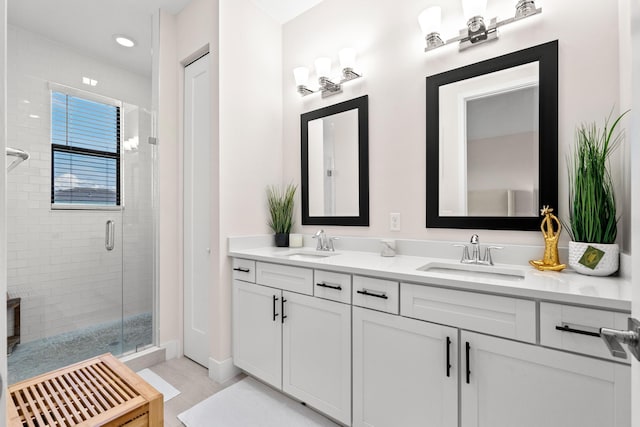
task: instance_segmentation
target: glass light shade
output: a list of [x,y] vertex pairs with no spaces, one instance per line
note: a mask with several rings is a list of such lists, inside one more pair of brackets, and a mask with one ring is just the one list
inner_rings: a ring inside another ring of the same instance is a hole
[[345,48],[339,51],[339,57],[342,70],[343,69],[348,68],[352,69],[355,68],[356,56],[356,50],[352,48]]
[[295,81],[297,86],[306,86],[308,82],[309,74],[309,69],[305,67],[298,67],[293,70]]
[[470,19],[476,16],[484,17],[487,1],[485,0],[462,0],[462,6],[465,19]]
[[419,15],[418,20],[422,31],[424,36],[433,33],[440,33],[441,27],[441,8],[438,6],[434,6],[426,9]]
[[318,78],[324,77],[329,78],[331,71],[331,58],[325,57],[320,57],[315,60],[316,75],[317,73]]

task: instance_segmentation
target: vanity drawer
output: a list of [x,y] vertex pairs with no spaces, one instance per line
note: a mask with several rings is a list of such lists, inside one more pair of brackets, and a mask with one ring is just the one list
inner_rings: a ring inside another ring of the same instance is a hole
[[431,322],[453,326],[468,330],[534,343],[536,342],[536,306],[534,301],[515,298],[481,294],[467,291],[461,291],[421,285],[402,283],[400,311],[401,315]]
[[[630,363],[630,356],[625,359],[615,358],[610,354],[604,341],[598,336],[600,327],[604,327],[623,330],[627,330],[627,320],[629,314],[615,312],[604,310],[586,308],[560,304],[541,302],[540,307],[540,344],[546,346],[575,352],[625,363]],[[622,346],[628,354],[627,345]],[[558,331],[557,327],[563,329]]]
[[255,261],[237,258],[234,258],[232,264],[232,275],[233,279],[254,283],[256,276],[255,269],[256,271]]
[[351,275],[342,273],[338,273],[319,270],[314,270],[314,295],[317,297],[328,299],[348,304],[351,304]]
[[256,282],[259,284],[302,294],[313,295],[313,270],[307,268],[295,267],[277,264],[258,262],[256,265]]
[[378,279],[360,276],[353,276],[353,287],[352,300],[354,305],[395,314],[399,314],[399,283],[394,281]]

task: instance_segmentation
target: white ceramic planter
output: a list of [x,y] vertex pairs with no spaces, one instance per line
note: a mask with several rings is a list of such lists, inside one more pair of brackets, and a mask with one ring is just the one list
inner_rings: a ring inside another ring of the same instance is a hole
[[[598,276],[608,276],[616,272],[619,267],[619,248],[618,244],[609,244],[589,243],[569,241],[569,266],[579,273],[587,275]],[[603,256],[598,263],[593,269],[584,265],[579,262],[582,257],[589,246],[596,248],[604,252]]]

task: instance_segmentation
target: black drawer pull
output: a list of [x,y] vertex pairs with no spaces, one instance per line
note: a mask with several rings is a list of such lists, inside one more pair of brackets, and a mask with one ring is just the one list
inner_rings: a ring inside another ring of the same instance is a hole
[[451,339],[447,335],[446,340],[446,376],[450,378],[450,371],[451,367],[450,360],[450,353]]
[[374,293],[371,291],[367,289],[362,289],[364,290],[358,290],[357,293],[360,294],[375,297],[384,299],[388,299],[388,296],[384,293]]
[[470,346],[469,342],[464,343],[466,344],[466,383],[469,384],[470,382],[470,375],[471,373],[469,363],[470,365]]
[[281,312],[282,314],[281,319],[281,323],[285,324],[284,323],[284,320],[288,317],[284,314],[285,312],[284,307],[285,309],[285,303],[288,301],[283,297],[282,296],[281,303]]
[[321,287],[338,290],[342,290],[342,288],[340,285],[336,285],[328,284],[324,282],[319,282],[321,283],[316,283],[316,286]]
[[273,295],[273,321],[275,322],[278,315],[278,313],[276,313],[276,302],[277,302],[279,298],[275,295]]
[[576,329],[571,328],[567,325],[562,325],[564,326],[556,326],[555,329],[559,331],[566,332],[574,333],[589,336],[596,337],[600,337],[600,333],[598,332],[594,332]]
[[236,271],[245,273],[249,273],[250,271],[251,270],[247,268],[237,267],[238,268],[233,268],[233,271]]

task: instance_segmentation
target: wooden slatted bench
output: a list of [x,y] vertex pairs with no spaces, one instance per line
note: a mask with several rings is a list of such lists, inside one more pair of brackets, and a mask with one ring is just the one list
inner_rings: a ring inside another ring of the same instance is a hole
[[92,426],[163,427],[163,395],[156,390],[111,354],[106,354],[101,356],[44,374],[12,385],[8,389],[10,396],[8,400],[8,427],[77,426],[87,427]]

